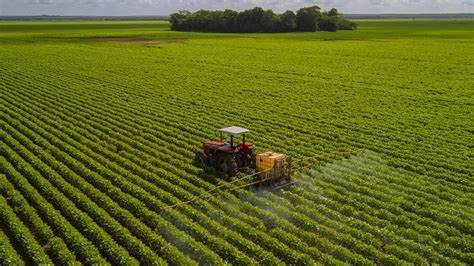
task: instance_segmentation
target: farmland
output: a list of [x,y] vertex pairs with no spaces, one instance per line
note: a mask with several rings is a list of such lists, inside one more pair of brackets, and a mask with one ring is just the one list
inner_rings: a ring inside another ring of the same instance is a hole
[[[219,34],[172,32],[165,22],[0,22],[0,264],[80,263],[85,264],[242,264],[430,264],[453,265],[474,265],[474,134],[474,20],[395,20],[360,20],[358,31],[331,33],[245,34]],[[205,139],[217,137],[216,129],[238,124],[251,129],[250,139],[259,151],[274,150],[292,155],[296,162],[305,162],[295,173],[301,185],[269,193],[257,193],[243,189],[172,209],[161,208],[199,195],[225,181],[193,164],[194,153]]]

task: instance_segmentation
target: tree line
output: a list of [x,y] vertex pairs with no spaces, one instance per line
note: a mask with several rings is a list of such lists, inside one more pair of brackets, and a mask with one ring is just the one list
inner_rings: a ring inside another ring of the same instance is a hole
[[312,6],[299,9],[296,13],[290,10],[278,15],[271,10],[265,10],[259,7],[240,12],[228,9],[223,11],[200,10],[196,12],[181,11],[170,15],[171,30],[182,31],[215,32],[234,33],[254,33],[295,32],[304,32],[327,31],[334,32],[338,30],[352,30],[356,28],[356,24],[347,20],[334,8],[328,11],[322,12],[319,6]]

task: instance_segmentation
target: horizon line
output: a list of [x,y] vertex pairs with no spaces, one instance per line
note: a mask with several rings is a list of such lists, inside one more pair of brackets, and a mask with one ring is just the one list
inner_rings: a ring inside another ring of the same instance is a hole
[[[130,15],[70,15],[44,14],[26,15],[22,15],[18,14],[16,15],[0,15],[0,17],[58,17],[166,17],[171,15],[169,14],[165,15],[161,14],[153,15],[142,15],[138,14]],[[430,12],[422,13],[424,12],[408,13],[399,13],[395,12],[389,13],[369,13],[341,13],[344,15],[474,15],[474,12]]]

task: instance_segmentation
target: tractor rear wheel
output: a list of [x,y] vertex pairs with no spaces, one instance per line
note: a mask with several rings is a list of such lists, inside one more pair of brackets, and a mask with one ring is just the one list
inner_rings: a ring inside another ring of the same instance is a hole
[[237,163],[232,155],[222,153],[217,156],[216,169],[217,170],[222,173],[226,175],[230,181],[237,171]]

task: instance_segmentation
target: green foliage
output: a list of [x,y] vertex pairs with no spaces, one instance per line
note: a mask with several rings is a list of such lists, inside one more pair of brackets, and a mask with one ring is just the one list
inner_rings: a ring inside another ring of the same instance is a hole
[[296,18],[297,30],[303,32],[311,32],[318,31],[320,30],[318,21],[319,22],[321,18],[321,14],[320,9],[318,6],[314,6],[310,7],[307,7],[299,9],[296,14]]
[[37,213],[14,187],[8,181],[5,177],[0,175],[0,194],[3,194],[7,198],[14,210],[17,216],[21,217],[27,224],[31,226],[34,232],[36,232],[38,238],[42,246],[45,247],[47,253],[61,264],[71,264],[76,261],[74,254],[69,250],[63,240],[55,235],[48,225],[45,225]]
[[13,246],[7,234],[0,227],[0,263],[3,265],[25,265],[25,263]]
[[0,196],[0,209],[2,210],[0,213],[0,221],[5,227],[7,231],[12,237],[14,242],[21,247],[22,252],[24,252],[28,257],[31,263],[40,264],[49,264],[52,262],[40,245],[36,240],[32,234],[28,229],[15,214],[12,209],[8,205],[7,201],[4,197]]
[[[473,182],[471,118],[473,81],[470,77],[473,20],[359,20],[359,30],[331,33],[241,34],[190,33],[171,31],[163,22],[2,22],[0,36],[0,231],[0,264],[127,264],[162,265],[230,264],[245,265],[320,264],[334,265],[357,264],[401,265],[406,264],[473,265]],[[249,141],[254,142],[258,151],[275,150],[292,155],[299,186],[269,193],[241,190],[163,211],[164,206],[191,199],[222,183],[222,179],[195,166],[192,159],[202,140],[216,136],[214,129],[234,124],[250,128]],[[297,15],[290,11],[278,16],[261,8],[246,12],[242,21],[252,19],[270,29],[273,20],[289,31],[296,30]],[[210,28],[230,32],[239,13],[227,10],[220,13],[199,11]],[[336,9],[325,12],[304,11],[320,17],[317,27],[328,30],[344,26]]]
[[281,32],[291,32],[295,31],[297,27],[296,20],[296,15],[293,11],[289,10],[280,15],[279,27],[278,25],[277,28],[279,28]]
[[[323,16],[321,15],[319,7],[315,6],[299,9],[296,15],[293,11],[286,11],[285,13],[277,15],[271,10],[264,10],[258,7],[240,12],[230,10],[218,11],[200,10],[194,13],[183,11],[170,15],[171,30],[180,31],[222,32],[248,33],[279,32],[291,32],[295,31],[308,32],[312,32],[321,30],[326,31],[335,31],[338,29],[343,29],[350,30],[356,28],[348,25],[355,25],[343,19],[336,9],[332,9]],[[322,28],[319,23],[323,23]],[[331,27],[335,24],[335,28]]]

